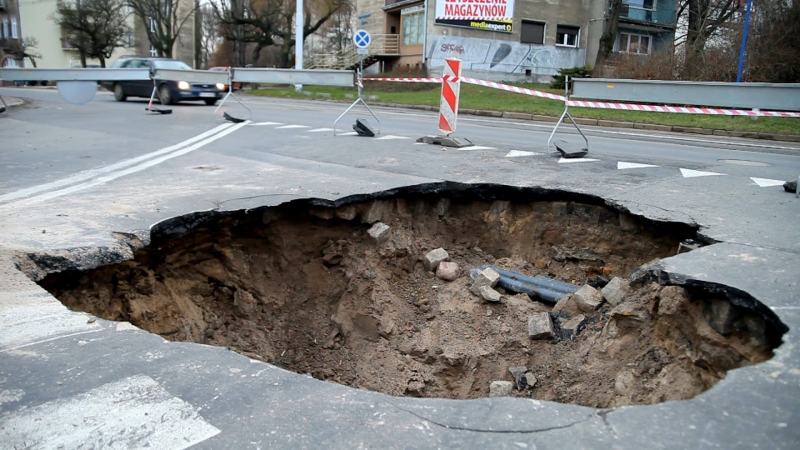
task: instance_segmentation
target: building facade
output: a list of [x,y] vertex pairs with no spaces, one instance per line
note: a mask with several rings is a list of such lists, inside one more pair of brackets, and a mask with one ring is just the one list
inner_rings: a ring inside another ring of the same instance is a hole
[[14,51],[20,49],[22,45],[22,31],[17,0],[0,0],[0,67],[21,67],[24,63]]
[[[19,21],[24,24],[26,32],[25,37],[35,38],[37,45],[33,51],[41,56],[37,61],[37,66],[43,68],[61,68],[78,67],[81,63],[79,52],[64,38],[64,34],[61,29],[51,18],[57,13],[57,1],[28,1],[22,3],[19,8]],[[131,12],[128,17],[128,22],[132,32],[125,47],[117,48],[106,62],[109,66],[122,55],[151,56],[153,53],[144,28],[147,24],[142,23],[139,17]],[[195,41],[193,37],[195,20],[190,19],[186,21],[173,51],[173,57],[193,66]],[[193,8],[193,0],[179,0],[181,9],[190,12]],[[100,64],[98,60],[87,59],[87,66],[94,66]],[[10,2],[18,0],[0,0],[0,4],[4,2]]]
[[[431,76],[440,74],[446,58],[454,57],[463,60],[464,75],[490,80],[550,81],[559,69],[594,64],[599,47],[599,41],[609,17],[610,0],[357,0],[357,28],[365,29],[378,38],[374,42],[397,42],[397,49],[384,49],[381,60],[384,71],[426,69]],[[674,38],[677,0],[624,0],[614,50],[645,55],[669,45]]]

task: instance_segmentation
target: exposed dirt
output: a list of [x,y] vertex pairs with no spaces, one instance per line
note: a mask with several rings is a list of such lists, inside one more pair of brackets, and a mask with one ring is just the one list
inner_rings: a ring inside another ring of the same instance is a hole
[[[461,203],[447,198],[381,200],[334,209],[294,204],[221,219],[174,237],[156,237],[149,247],[137,252],[134,260],[85,272],[65,272],[47,277],[41,284],[69,307],[112,320],[127,321],[169,339],[219,345],[317,378],[390,394],[464,399],[488,396],[492,380],[513,381],[509,368],[524,365],[538,380],[534,386],[510,394],[597,407],[611,407],[691,398],[717,382],[730,369],[767,360],[771,355],[762,320],[720,299],[674,286],[663,287],[645,280],[634,285],[621,304],[581,313],[570,298],[554,315],[557,334],[553,340],[531,340],[527,328],[528,315],[553,309],[522,294],[505,296],[501,303],[487,303],[470,293],[469,269],[489,264],[582,285],[599,277],[626,277],[642,263],[674,254],[681,240],[695,236],[689,227],[651,224],[601,206],[562,202],[515,204],[506,201]],[[423,268],[422,257],[436,247],[443,247],[464,271],[454,282],[445,282]],[[367,234],[370,224],[379,220],[391,227],[388,240],[378,243]],[[576,336],[562,330],[560,325],[582,313],[586,318]]]

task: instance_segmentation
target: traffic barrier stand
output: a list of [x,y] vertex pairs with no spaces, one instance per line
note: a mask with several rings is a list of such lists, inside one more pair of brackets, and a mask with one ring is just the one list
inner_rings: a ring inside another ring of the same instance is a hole
[[235,123],[239,123],[244,122],[247,120],[252,120],[252,111],[234,94],[233,89],[234,82],[233,81],[234,77],[232,71],[235,69],[229,68],[228,73],[229,80],[228,81],[228,92],[220,103],[216,108],[214,112],[215,116],[219,110],[228,99],[229,97],[233,97],[241,106],[247,110],[248,114],[248,119],[243,119],[232,116],[225,111],[223,111],[223,118],[227,121]]
[[[364,106],[376,121],[378,125],[377,130],[378,135],[380,132],[380,121],[378,118],[369,106],[363,99],[363,79],[362,77],[363,61],[362,57],[361,66],[357,71],[357,78],[358,98],[335,120],[333,126],[334,130],[333,132],[335,137],[337,133],[337,123],[351,110],[359,103],[363,104]],[[369,134],[362,134],[359,130],[358,121],[353,127],[358,134],[366,137]],[[375,132],[370,127],[370,130],[374,136]]]
[[172,114],[172,109],[156,108],[153,107],[153,100],[157,94],[162,105],[164,105],[163,99],[161,97],[160,92],[158,92],[157,80],[153,77],[153,90],[146,110],[153,114],[160,114],[164,115],[168,114]]
[[[589,152],[589,143],[587,138],[578,125],[569,113],[569,77],[565,77],[565,94],[564,99],[565,103],[565,107],[564,111],[560,117],[551,133],[547,142],[547,148],[549,152],[552,143],[563,158],[582,158]],[[583,138],[586,146],[581,148],[576,147],[567,141],[559,140],[554,143],[553,139],[556,132],[559,127],[563,122],[567,117]]]
[[4,106],[0,107],[0,114],[7,111],[8,107],[8,106],[2,97],[1,95],[0,97],[0,103],[1,101],[3,105]]

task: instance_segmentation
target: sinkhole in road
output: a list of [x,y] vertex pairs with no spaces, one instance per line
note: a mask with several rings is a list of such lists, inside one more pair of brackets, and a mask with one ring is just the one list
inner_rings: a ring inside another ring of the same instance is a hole
[[[250,357],[323,380],[393,395],[468,399],[500,394],[600,407],[689,399],[715,384],[731,369],[767,360],[780,338],[763,314],[730,303],[719,291],[658,284],[653,272],[636,268],[675,253],[681,240],[698,237],[695,229],[684,224],[653,222],[612,209],[602,199],[566,193],[515,189],[469,188],[396,191],[338,201],[304,200],[239,212],[196,214],[172,219],[152,228],[150,244],[136,251],[133,260],[80,272],[69,270],[49,275],[39,283],[67,306],[111,320],[129,322],[167,339],[223,346]],[[582,294],[569,295],[555,307],[499,288],[501,302],[487,302],[470,292],[470,269],[487,264],[583,286],[613,279],[606,301],[594,306],[586,301],[601,295],[585,287]],[[445,281],[424,266],[425,254],[443,247],[462,272],[454,281]],[[527,319],[537,315],[553,321],[553,337],[531,339]],[[378,221],[390,227],[378,240],[367,232]]]

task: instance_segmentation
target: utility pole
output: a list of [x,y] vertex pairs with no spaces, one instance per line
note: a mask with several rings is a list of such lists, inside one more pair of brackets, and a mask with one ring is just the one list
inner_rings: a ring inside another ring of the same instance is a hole
[[201,39],[202,27],[202,19],[200,7],[200,0],[195,0],[194,3],[194,42],[194,69],[201,69],[202,63]]

